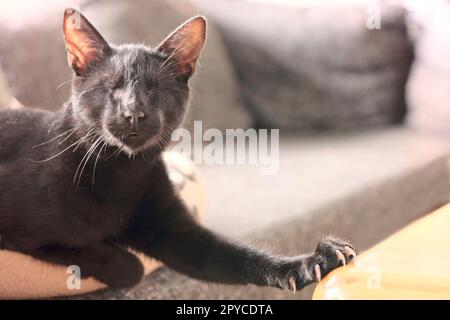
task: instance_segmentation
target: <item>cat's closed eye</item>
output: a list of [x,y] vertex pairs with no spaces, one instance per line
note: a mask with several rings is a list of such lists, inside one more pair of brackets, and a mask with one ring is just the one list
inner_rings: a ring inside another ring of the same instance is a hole
[[118,76],[116,76],[111,79],[108,81],[107,81],[106,85],[109,90],[113,92],[116,90],[124,87],[124,79],[122,75]]

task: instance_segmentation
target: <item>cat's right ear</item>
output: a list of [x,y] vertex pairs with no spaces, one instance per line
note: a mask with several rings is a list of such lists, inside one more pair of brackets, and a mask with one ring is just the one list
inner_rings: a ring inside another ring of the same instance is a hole
[[183,78],[187,79],[192,76],[196,68],[197,60],[204,45],[206,36],[206,19],[201,16],[197,16],[190,19],[180,26],[167,37],[158,47],[158,50],[169,58],[166,58],[173,60],[178,72]]
[[107,43],[100,34],[80,12],[72,8],[69,8],[65,10],[63,22],[63,30],[65,43],[68,56],[68,62],[71,67],[78,76],[82,76],[85,72],[90,64],[96,61],[99,61],[105,57],[111,50]]

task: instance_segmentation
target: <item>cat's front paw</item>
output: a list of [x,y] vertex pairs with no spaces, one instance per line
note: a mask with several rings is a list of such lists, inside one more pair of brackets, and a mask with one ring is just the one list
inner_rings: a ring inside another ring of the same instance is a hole
[[294,292],[312,283],[320,281],[324,277],[330,272],[336,268],[345,265],[355,258],[356,252],[353,246],[348,242],[329,236],[322,239],[318,244],[313,254],[303,259],[301,264],[297,265],[296,269],[288,271],[286,279],[286,287]]
[[314,253],[310,259],[308,269],[312,271],[316,280],[319,281],[330,272],[340,266],[344,266],[356,257],[356,252],[353,246],[349,243],[339,239],[329,236],[322,239],[318,244]]

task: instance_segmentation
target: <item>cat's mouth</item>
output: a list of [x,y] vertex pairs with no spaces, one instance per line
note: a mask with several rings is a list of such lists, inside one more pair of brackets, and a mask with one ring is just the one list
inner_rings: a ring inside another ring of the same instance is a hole
[[142,145],[144,145],[147,141],[152,140],[154,136],[149,137],[142,134],[140,134],[136,132],[132,132],[127,134],[123,135],[118,139],[122,141],[122,143],[123,143],[133,148],[133,149],[137,149]]
[[118,133],[114,134],[107,128],[105,128],[106,135],[104,135],[109,144],[117,147],[127,154],[129,156],[133,156],[139,152],[149,148],[155,145],[158,145],[158,141],[160,141],[160,134],[159,130],[151,133],[146,134],[134,131],[129,132],[125,134],[120,134]]

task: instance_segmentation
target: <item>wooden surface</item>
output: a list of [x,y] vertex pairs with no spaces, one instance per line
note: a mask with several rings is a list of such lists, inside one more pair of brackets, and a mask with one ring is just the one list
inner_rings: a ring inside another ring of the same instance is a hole
[[331,273],[318,284],[313,295],[313,299],[450,299],[450,203],[445,206],[407,226],[376,246],[359,255],[354,262]]

